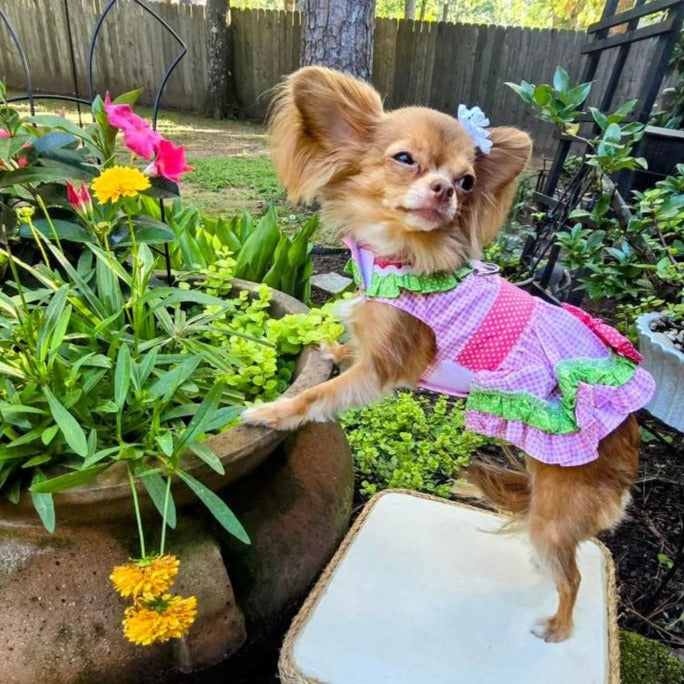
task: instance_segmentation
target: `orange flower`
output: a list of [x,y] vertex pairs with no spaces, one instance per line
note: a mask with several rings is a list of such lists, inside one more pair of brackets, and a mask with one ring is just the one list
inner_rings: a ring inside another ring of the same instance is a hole
[[150,600],[161,595],[169,589],[178,573],[180,561],[176,556],[170,555],[151,557],[130,562],[125,565],[115,567],[110,576],[114,588],[124,597],[142,598]]
[[197,604],[196,597],[192,596],[186,598],[164,594],[162,597],[148,601],[141,601],[126,609],[122,624],[125,637],[134,644],[141,645],[149,645],[156,642],[163,642],[183,636],[189,629],[195,620],[197,612]]

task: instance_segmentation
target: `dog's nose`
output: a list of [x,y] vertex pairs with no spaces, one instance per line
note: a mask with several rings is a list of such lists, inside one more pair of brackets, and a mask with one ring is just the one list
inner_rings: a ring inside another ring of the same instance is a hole
[[454,193],[454,188],[450,183],[442,179],[436,179],[431,183],[430,187],[434,194],[436,199],[443,202],[449,200]]

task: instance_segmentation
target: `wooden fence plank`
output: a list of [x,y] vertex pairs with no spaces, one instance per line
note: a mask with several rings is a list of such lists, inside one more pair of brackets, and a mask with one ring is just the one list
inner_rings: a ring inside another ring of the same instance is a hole
[[[586,37],[583,33],[535,29],[377,19],[375,35],[373,81],[389,109],[418,102],[455,115],[457,104],[480,105],[495,124],[513,124],[533,132],[538,149],[547,150],[553,145],[553,127],[535,120],[528,108],[503,82],[549,82],[556,65],[564,66],[575,80],[579,76]],[[249,117],[262,118],[267,109],[271,88],[299,66],[300,40],[303,22],[301,12],[232,10],[230,17],[233,79],[240,112]],[[178,52],[178,43],[134,3],[120,0],[106,21],[95,51],[95,92],[109,89],[114,94],[142,85],[146,89],[142,102],[152,102],[159,78]],[[74,91],[62,3],[43,0],[0,0],[25,46],[35,90],[70,93]],[[187,43],[188,53],[168,82],[163,104],[201,110],[206,98],[208,62],[205,7],[181,4],[162,4],[149,0],[149,6],[172,25]],[[87,50],[91,32],[106,0],[69,0],[80,93],[86,96]],[[653,41],[646,40],[632,48],[615,100],[615,106],[636,95],[645,73]],[[0,75],[12,88],[25,89],[21,64],[5,30],[0,30]],[[600,92],[610,73],[613,55],[604,55],[596,75],[595,94]]]

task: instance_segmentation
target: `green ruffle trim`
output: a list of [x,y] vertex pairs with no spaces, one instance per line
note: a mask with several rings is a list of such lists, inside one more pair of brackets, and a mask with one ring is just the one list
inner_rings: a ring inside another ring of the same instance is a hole
[[614,355],[603,359],[572,359],[559,362],[555,367],[561,398],[556,402],[543,400],[525,392],[507,392],[485,389],[474,385],[467,399],[466,409],[492,414],[510,420],[519,421],[547,433],[556,434],[575,433],[578,429],[575,413],[577,389],[580,383],[609,386],[620,386],[631,380],[637,365],[624,357]]
[[[465,266],[454,273],[443,272],[432,274],[405,274],[401,275],[391,273],[384,275],[373,272],[369,286],[363,292],[366,297],[396,298],[401,295],[402,289],[417,293],[428,294],[447,291],[453,289],[459,285],[465,277],[471,273],[473,269],[469,266]],[[351,274],[358,288],[363,289],[363,281],[359,267],[354,261],[350,260],[344,269]]]

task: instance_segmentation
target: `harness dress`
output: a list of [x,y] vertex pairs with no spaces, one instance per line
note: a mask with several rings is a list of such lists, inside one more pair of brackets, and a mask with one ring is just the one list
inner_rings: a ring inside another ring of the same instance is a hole
[[644,406],[653,395],[656,386],[651,375],[637,365],[642,358],[626,337],[580,309],[567,305],[557,307],[533,296],[498,276],[496,267],[475,261],[455,273],[414,274],[409,266],[379,259],[368,249],[346,237],[345,244],[350,248],[352,273],[363,298],[396,307],[422,321],[435,332],[436,356],[419,381],[420,387],[466,398],[466,428],[480,434],[505,440],[541,462],[563,466],[583,465],[597,459],[599,441],[620,425],[630,413]]

